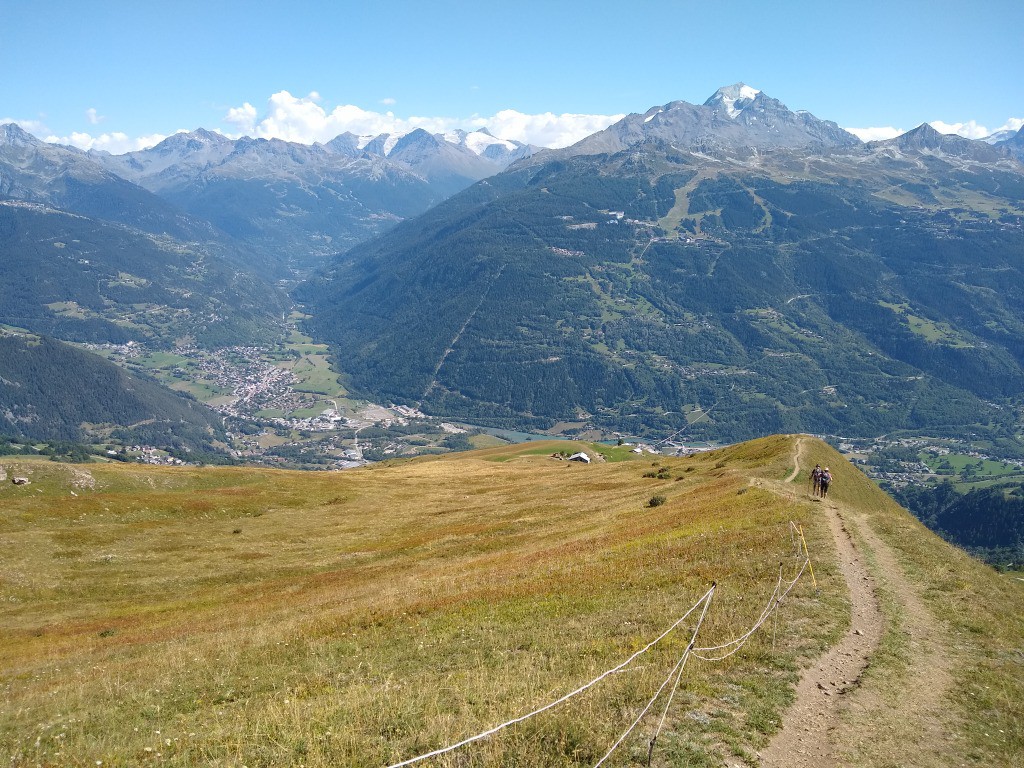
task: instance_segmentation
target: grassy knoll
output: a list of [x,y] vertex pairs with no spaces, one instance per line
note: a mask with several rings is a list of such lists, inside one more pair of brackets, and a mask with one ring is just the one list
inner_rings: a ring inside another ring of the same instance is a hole
[[[799,667],[837,638],[849,621],[844,586],[835,569],[829,531],[813,503],[775,494],[767,487],[792,469],[793,440],[781,436],[688,458],[574,464],[545,456],[571,443],[529,444],[377,465],[344,473],[304,473],[236,468],[161,468],[126,465],[69,466],[5,456],[0,463],[7,475],[27,474],[31,486],[0,485],[0,755],[6,765],[70,765],[381,766],[459,740],[556,698],[623,660],[666,628],[717,580],[719,587],[700,636],[707,643],[734,638],[752,624],[775,584],[781,561],[789,573],[795,562],[789,520],[804,524],[820,591],[802,579],[771,626],[725,663],[690,662],[654,755],[654,765],[719,765],[724,758],[754,764],[756,751],[776,728]],[[591,765],[610,747],[668,673],[689,638],[683,632],[574,701],[427,765]],[[869,496],[884,535],[907,536],[908,559],[922,546],[942,549],[945,575],[949,548],[930,537],[904,514]],[[610,762],[616,766],[646,760],[651,718]],[[1003,679],[1012,657],[986,656],[989,683],[1004,681],[991,697],[1017,695],[1020,683]],[[855,469],[839,466],[836,494],[864,494]],[[989,572],[964,562],[979,589]],[[947,575],[956,591],[963,576]],[[655,494],[668,501],[647,506]]]
[[484,433],[470,435],[468,439],[471,445],[475,448],[490,448],[507,445],[507,442],[491,435]]

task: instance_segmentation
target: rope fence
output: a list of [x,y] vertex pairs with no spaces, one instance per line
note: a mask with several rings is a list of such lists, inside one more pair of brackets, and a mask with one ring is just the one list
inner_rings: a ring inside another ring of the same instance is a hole
[[684,614],[659,636],[618,665],[604,672],[597,677],[558,699],[519,717],[513,719],[452,745],[388,766],[388,768],[398,768],[452,751],[466,745],[492,735],[510,726],[524,721],[567,701],[592,687],[602,680],[628,666],[637,658],[648,651],[666,637],[680,624],[684,621],[703,603],[708,600],[715,589],[715,584]]
[[[694,648],[692,652],[696,657],[709,662],[716,662],[724,660],[738,651],[747,641],[775,612],[780,604],[795,586],[797,582],[811,562],[806,559],[794,578],[788,585],[785,590],[781,591],[783,567],[780,563],[779,574],[779,581],[773,593],[757,621],[745,634],[727,643],[708,647]],[[733,649],[720,656],[714,657],[707,657],[702,654],[731,647]]]
[[[794,578],[783,587],[783,564],[780,563],[778,581],[759,617],[747,631],[735,639],[714,646],[697,647],[695,643],[717,587],[717,581],[683,614],[658,636],[619,664],[609,669],[565,695],[531,711],[455,743],[390,765],[385,768],[399,768],[448,753],[493,735],[509,727],[539,715],[583,693],[611,675],[620,672],[671,634],[698,609],[702,609],[685,650],[661,685],[633,721],[593,768],[601,766],[632,733],[671,682],[675,680],[665,704],[656,730],[650,741],[647,761],[649,766],[656,740],[664,725],[671,704],[680,683],[685,665],[691,656],[712,663],[722,661],[738,652],[766,621],[777,613],[779,607],[803,575],[811,566],[801,528],[790,522],[790,529],[794,539],[799,536],[800,541],[796,542],[797,556],[804,555],[804,559]],[[717,651],[726,651],[719,655],[707,656]]]
[[[672,690],[669,701],[674,694],[682,675],[682,671],[701,625],[705,617],[712,598],[715,586],[711,588],[702,600],[704,607],[687,647],[679,661],[674,666],[672,671],[633,722],[612,746],[604,756],[595,764],[596,768],[606,761],[628,736],[653,705],[673,676],[676,676],[676,683]],[[661,724],[665,719],[663,714]]]

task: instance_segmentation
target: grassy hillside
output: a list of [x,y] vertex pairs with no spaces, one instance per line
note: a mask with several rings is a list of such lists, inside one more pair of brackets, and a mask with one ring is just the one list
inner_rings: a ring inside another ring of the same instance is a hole
[[[717,580],[718,588],[699,634],[705,645],[735,638],[755,622],[778,579],[780,561],[788,578],[799,566],[789,522],[804,525],[819,589],[803,577],[771,621],[738,653],[720,664],[691,659],[654,753],[654,765],[720,765],[725,758],[750,764],[780,721],[798,671],[847,629],[850,611],[822,508],[803,494],[803,478],[786,484],[796,454],[794,438],[776,437],[689,458],[578,464],[551,459],[549,453],[583,444],[549,443],[381,465],[338,474],[307,474],[236,468],[71,467],[15,458],[0,461],[3,474],[29,476],[31,485],[0,484],[0,757],[9,765],[386,765],[459,740],[555,699],[624,660],[667,628]],[[827,446],[814,441],[803,459],[830,462],[836,471],[835,501],[857,511],[894,548],[938,615],[958,631],[965,652],[955,704],[964,717],[962,762],[990,765],[1020,749],[1022,589],[954,552],[895,506]],[[426,765],[593,765],[619,737],[667,675],[688,641],[693,621],[634,665],[560,707]],[[896,612],[872,684],[886,691],[904,673]],[[644,761],[656,717],[649,717],[611,760],[616,766]],[[985,743],[992,728],[1006,733]]]

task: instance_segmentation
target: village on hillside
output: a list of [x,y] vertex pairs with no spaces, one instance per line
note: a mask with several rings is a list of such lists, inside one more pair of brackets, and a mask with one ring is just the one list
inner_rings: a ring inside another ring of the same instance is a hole
[[[548,434],[529,434],[438,420],[411,406],[372,403],[347,397],[325,346],[316,344],[290,326],[291,341],[273,348],[250,346],[203,349],[186,342],[169,353],[151,350],[137,342],[85,346],[128,368],[143,371],[175,389],[189,393],[223,415],[229,425],[226,452],[238,461],[290,468],[346,469],[389,458],[413,456],[538,439],[562,438],[625,443],[637,453],[677,456],[719,447],[715,444],[686,442],[684,433],[655,442],[617,433],[603,434],[584,422],[561,426]],[[832,444],[874,480],[896,488],[945,480],[968,484],[1002,479],[1024,481],[1024,458],[981,446],[969,436],[955,438],[897,435],[868,438],[816,435]],[[130,459],[152,464],[180,464],[184,461],[150,445],[123,446]]]

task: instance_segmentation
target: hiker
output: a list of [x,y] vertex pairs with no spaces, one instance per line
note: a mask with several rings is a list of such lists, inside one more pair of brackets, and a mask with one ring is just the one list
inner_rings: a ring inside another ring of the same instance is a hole
[[821,474],[819,482],[820,492],[820,496],[823,498],[827,496],[830,485],[832,481],[832,476],[828,467],[825,467]]
[[812,486],[812,495],[816,496],[819,495],[821,479],[823,471],[819,463],[816,465],[810,474],[810,479]]

